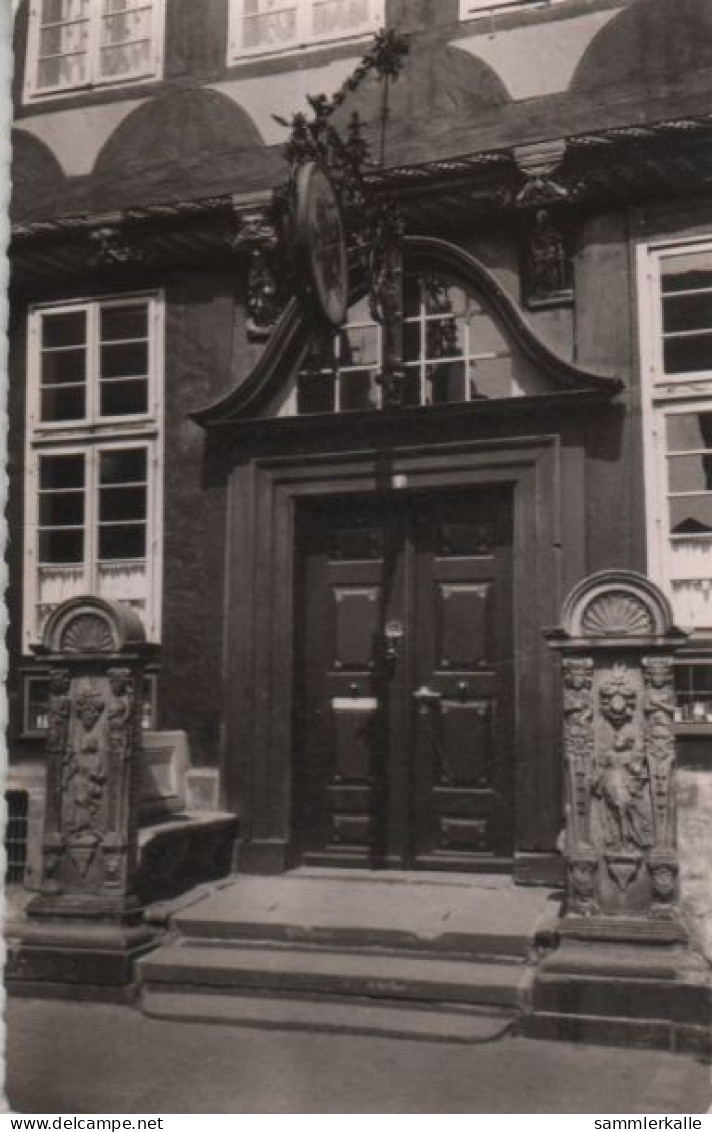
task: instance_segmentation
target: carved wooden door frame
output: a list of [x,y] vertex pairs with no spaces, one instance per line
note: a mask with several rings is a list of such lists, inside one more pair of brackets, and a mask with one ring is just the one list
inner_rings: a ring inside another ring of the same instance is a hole
[[251,458],[233,468],[229,481],[225,669],[225,775],[227,804],[241,816],[240,869],[273,874],[291,866],[292,807],[295,521],[298,500],[383,491],[385,475],[392,489],[431,490],[499,484],[512,488],[514,507],[514,594],[515,850],[552,852],[561,819],[557,675],[541,631],[556,622],[564,589],[584,573],[583,510],[567,508],[567,532],[563,531],[561,473],[562,447],[559,435],[547,435],[394,447],[389,450],[387,471],[375,450]]

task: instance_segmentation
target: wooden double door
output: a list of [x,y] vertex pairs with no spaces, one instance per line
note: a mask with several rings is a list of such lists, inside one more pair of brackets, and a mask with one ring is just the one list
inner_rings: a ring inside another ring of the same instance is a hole
[[333,500],[303,507],[298,517],[295,797],[298,860],[308,864],[466,870],[506,861],[512,850],[513,713],[512,660],[512,498],[506,487]]

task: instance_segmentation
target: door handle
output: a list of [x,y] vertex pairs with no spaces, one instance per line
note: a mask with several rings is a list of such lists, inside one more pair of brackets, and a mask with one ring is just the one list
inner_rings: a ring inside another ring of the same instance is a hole
[[442,693],[423,685],[412,693],[412,697],[416,702],[420,709],[430,708],[432,709],[440,707],[442,699]]

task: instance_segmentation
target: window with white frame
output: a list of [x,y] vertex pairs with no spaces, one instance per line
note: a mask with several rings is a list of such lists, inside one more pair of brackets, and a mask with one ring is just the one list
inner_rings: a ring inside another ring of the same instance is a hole
[[460,0],[460,20],[467,20],[491,12],[496,13],[501,10],[511,7],[547,7],[562,1],[560,0]]
[[292,50],[299,47],[373,33],[383,24],[385,0],[230,0],[229,52],[231,61],[254,55]]
[[157,78],[161,75],[164,32],[164,0],[32,0],[30,6],[26,76],[26,94],[29,98],[103,85]]
[[37,641],[52,610],[70,597],[86,593],[129,603],[143,620],[149,640],[158,640],[160,625],[160,522],[162,439],[162,303],[157,295],[142,295],[37,308],[30,312],[28,355],[28,423],[26,493],[25,648]]
[[712,241],[641,249],[641,343],[646,392],[645,402],[646,484],[648,504],[649,571],[669,593],[677,622],[685,629],[712,635]]
[[[478,295],[436,271],[406,274],[403,336],[405,369],[404,404],[412,407],[521,396],[537,391],[525,368],[515,363],[509,341]],[[314,352],[297,379],[297,413],[319,413],[378,409],[382,403],[382,390],[377,380],[382,366],[382,330],[370,314],[368,296],[351,307],[346,324],[325,349],[317,339]]]

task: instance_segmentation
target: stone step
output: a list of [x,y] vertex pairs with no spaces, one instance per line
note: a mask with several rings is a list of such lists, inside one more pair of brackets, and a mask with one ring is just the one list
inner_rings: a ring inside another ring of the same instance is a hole
[[521,986],[528,970],[522,963],[486,962],[402,953],[398,954],[290,947],[249,947],[194,944],[188,940],[166,943],[137,964],[140,984],[144,991],[185,987],[201,992],[218,990],[227,995],[253,991],[324,995],[355,996],[401,1001],[443,1003],[516,1008],[521,1002]]
[[262,1028],[373,1035],[396,1038],[468,1043],[489,1043],[507,1035],[518,1023],[518,1014],[512,1010],[494,1008],[487,1010],[472,1008],[465,1010],[439,1008],[431,1004],[394,1004],[386,1000],[296,998],[272,993],[267,996],[217,993],[199,989],[171,987],[157,983],[143,988],[141,1003],[143,1011],[151,1017],[182,1021],[212,1022]]
[[299,870],[281,877],[240,877],[170,917],[172,925],[186,938],[314,944],[335,947],[373,947],[477,956],[527,958],[538,926],[556,913],[550,890],[516,888],[509,878],[434,877],[430,874],[414,874],[332,873],[326,875]]

